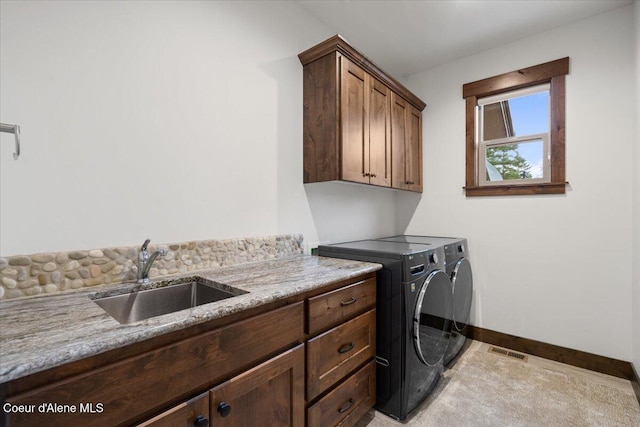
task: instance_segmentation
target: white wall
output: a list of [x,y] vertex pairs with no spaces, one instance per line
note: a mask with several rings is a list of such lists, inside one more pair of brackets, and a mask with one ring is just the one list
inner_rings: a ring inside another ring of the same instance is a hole
[[[421,200],[398,193],[398,230],[413,233],[466,236],[469,240],[475,287],[472,323],[484,328],[624,360],[631,360],[632,286],[632,150],[635,71],[633,5],[413,75],[406,80],[408,87],[429,104],[424,112],[424,147],[425,191]],[[566,77],[567,97],[566,111],[567,115],[566,166],[569,185],[566,195],[465,198],[463,193],[465,158],[465,111],[462,90],[462,84],[560,58],[570,56],[570,74]]]
[[635,18],[635,64],[636,68],[635,73],[635,130],[633,146],[634,150],[633,161],[633,169],[634,173],[633,182],[633,297],[633,321],[632,328],[633,356],[632,360],[635,367],[636,371],[640,373],[640,51],[640,2],[636,1],[634,4]]
[[0,255],[5,256],[40,252],[139,244],[149,236],[155,243],[303,232],[307,241],[364,237],[395,232],[395,197],[392,191],[329,184],[305,190],[302,181],[302,68],[296,54],[333,35],[330,30],[293,2],[201,2],[179,1],[134,2],[98,1],[82,2],[6,1],[0,2],[0,121],[22,126],[22,156],[14,162],[12,135],[3,134],[0,149]]

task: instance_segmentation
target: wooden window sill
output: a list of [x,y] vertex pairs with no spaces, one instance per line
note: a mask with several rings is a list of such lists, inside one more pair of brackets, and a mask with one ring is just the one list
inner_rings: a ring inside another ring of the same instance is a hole
[[467,197],[488,196],[530,195],[547,194],[565,194],[565,189],[569,182],[554,182],[550,183],[526,184],[499,185],[463,187]]

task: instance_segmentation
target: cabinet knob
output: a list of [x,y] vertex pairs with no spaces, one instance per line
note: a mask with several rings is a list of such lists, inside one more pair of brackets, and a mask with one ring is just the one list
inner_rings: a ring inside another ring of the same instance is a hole
[[217,410],[219,414],[223,417],[225,417],[229,415],[231,411],[231,405],[225,402],[221,402],[218,406]]
[[205,417],[202,415],[198,415],[193,424],[196,427],[208,427],[209,425],[209,420]]
[[371,174],[366,172],[362,174],[364,175],[362,176],[369,177],[371,176]]
[[370,173],[370,177],[371,177],[375,178],[377,175],[372,173],[371,175]]

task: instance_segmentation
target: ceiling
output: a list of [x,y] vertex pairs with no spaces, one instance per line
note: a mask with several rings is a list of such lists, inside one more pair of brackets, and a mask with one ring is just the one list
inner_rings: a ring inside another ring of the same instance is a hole
[[419,0],[412,1],[315,0],[296,0],[299,5],[330,28],[333,32],[341,35],[368,58],[394,76],[401,77],[521,39],[616,8],[630,4],[633,0]]

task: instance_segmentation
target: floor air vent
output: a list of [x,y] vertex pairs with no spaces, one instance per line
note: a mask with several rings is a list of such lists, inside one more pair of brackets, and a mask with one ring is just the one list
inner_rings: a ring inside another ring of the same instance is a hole
[[491,353],[493,353],[517,359],[526,362],[528,361],[528,356],[527,356],[523,354],[510,351],[504,349],[491,346],[488,351]]

